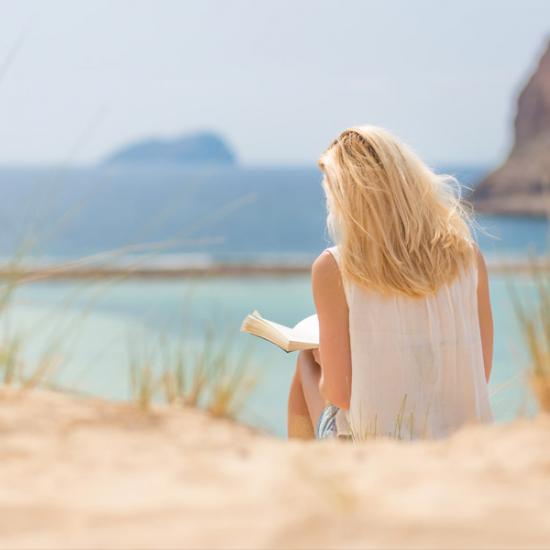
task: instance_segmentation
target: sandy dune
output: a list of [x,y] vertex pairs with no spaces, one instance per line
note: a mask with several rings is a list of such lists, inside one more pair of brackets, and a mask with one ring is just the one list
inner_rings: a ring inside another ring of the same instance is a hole
[[128,406],[37,391],[22,394],[5,388],[0,394],[0,545],[4,548],[348,548],[411,547],[455,548],[474,547],[550,547],[550,416],[499,426],[466,428],[445,442],[402,443],[378,441],[356,445],[344,442],[289,442],[277,440],[229,422],[217,421],[197,411],[157,409],[147,417]]

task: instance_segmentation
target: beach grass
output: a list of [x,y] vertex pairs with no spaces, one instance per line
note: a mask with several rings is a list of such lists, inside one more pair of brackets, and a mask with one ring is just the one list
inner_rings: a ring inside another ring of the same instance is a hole
[[[244,354],[236,357],[229,336],[217,337],[215,327],[206,327],[199,346],[191,342],[183,335],[176,345],[161,337],[156,351],[146,350],[134,341],[130,343],[127,367],[129,378],[129,401],[143,412],[149,411],[153,403],[165,403],[171,406],[193,407],[205,410],[214,416],[236,419],[245,404],[258,379],[251,366],[250,357]],[[61,327],[64,336],[57,338],[49,332],[57,330],[49,318],[33,325],[27,332],[13,332],[10,328],[10,305],[20,283],[14,268],[14,276],[2,286],[0,298],[0,318],[3,322],[3,330],[0,336],[0,382],[7,386],[13,386],[23,390],[39,387],[61,387],[55,380],[65,358],[59,347],[69,334],[78,331],[79,319],[73,319],[70,327]],[[41,334],[44,330],[48,331],[45,349],[32,361],[24,359],[26,347],[30,346],[32,338]],[[89,315],[92,304],[87,304],[80,321]],[[71,392],[71,387],[62,389]]]
[[535,299],[530,301],[520,295],[514,286],[509,285],[509,292],[517,319],[521,328],[523,337],[529,356],[530,363],[528,371],[529,381],[541,411],[550,412],[550,276],[533,266],[532,271],[532,278],[535,285]]
[[[126,280],[142,270],[149,260],[162,252],[184,246],[216,244],[223,242],[221,237],[199,238],[193,234],[256,200],[255,192],[230,201],[179,231],[172,239],[161,242],[135,242],[114,249],[96,253],[53,266],[32,270],[23,260],[30,257],[30,253],[39,251],[38,247],[53,236],[45,232],[39,241],[24,239],[11,259],[1,266],[0,305],[0,319],[4,325],[8,325],[10,307],[19,286],[60,278],[79,276],[86,270],[85,281],[60,304],[59,310],[65,312],[81,298],[85,289],[91,290],[83,310],[63,326],[58,326],[51,315],[32,326],[23,334],[4,329],[0,337],[0,382],[17,385],[23,389],[46,385],[50,387],[54,384],[53,374],[58,374],[67,360],[59,350],[76,337],[82,323],[93,311],[99,299],[110,287]],[[128,362],[130,385],[130,401],[144,411],[148,411],[154,401],[164,400],[168,404],[202,408],[217,416],[236,417],[255,384],[247,366],[234,367],[229,346],[219,347],[209,332],[205,335],[203,348],[197,352],[184,349],[187,344],[175,351],[168,345],[158,354],[132,352]],[[41,335],[45,335],[46,349],[38,359],[31,362],[23,359],[31,341]],[[141,238],[148,239],[150,230],[160,220],[152,219],[142,227]],[[61,221],[74,214],[82,205],[68,205],[66,214]],[[123,259],[127,260],[122,267],[110,269]],[[54,227],[55,233],[63,227],[61,223]],[[168,205],[169,212],[175,205]]]
[[18,373],[20,362],[19,358],[20,346],[20,339],[14,337],[4,340],[0,345],[0,368],[1,378],[4,385],[12,385],[18,378]]
[[154,372],[153,367],[150,361],[146,359],[142,361],[133,357],[129,362],[130,390],[131,402],[137,404],[138,408],[143,411],[148,411],[158,390],[159,385],[159,381]]
[[238,416],[259,379],[257,371],[253,368],[250,354],[246,352],[236,355],[232,348],[231,339],[217,337],[213,326],[205,329],[201,344],[198,346],[183,336],[175,345],[161,337],[156,350],[136,350],[135,345],[131,351],[128,366],[130,382],[130,401],[143,411],[149,410],[153,402],[162,403],[176,407],[188,407],[202,409],[214,416],[234,419]]
[[[128,362],[130,401],[142,411],[148,411],[154,402],[164,402],[170,405],[201,408],[216,416],[236,418],[255,385],[256,376],[252,374],[248,360],[234,358],[230,343],[231,338],[215,338],[215,329],[206,327],[200,350],[189,344],[184,336],[178,346],[173,346],[164,340],[160,342],[158,353],[139,351],[139,345],[133,342]],[[91,296],[86,299],[84,309],[61,327],[49,314],[25,330],[13,333],[10,320],[11,306],[16,303],[15,296],[19,287],[37,282],[27,277],[19,265],[22,255],[17,254],[4,269],[4,276],[0,291],[0,318],[3,330],[0,336],[0,381],[5,385],[12,385],[24,390],[36,387],[61,387],[56,381],[55,375],[59,373],[63,363],[67,361],[60,347],[71,338],[75,337],[81,324],[92,312],[97,301],[105,290],[131,276],[132,270],[142,262],[143,258],[122,275],[111,277],[96,276],[79,286],[60,306],[65,312],[87,288],[91,291]],[[32,339],[45,335],[46,347],[33,361],[27,359],[25,352],[32,344]],[[153,246],[153,253],[158,253],[163,247]],[[49,279],[50,273],[46,271],[40,279]],[[85,258],[75,264],[80,265]],[[71,391],[70,387],[63,390]]]
[[[48,380],[56,365],[57,358],[53,348],[39,358],[33,366],[24,363],[23,352],[25,344],[25,338],[22,334],[8,330],[4,330],[0,337],[0,379],[5,386],[17,386],[23,389],[35,387],[44,383]],[[11,260],[6,268],[9,275],[0,288],[0,320],[6,321],[10,307],[18,287],[21,282],[21,274],[19,268],[19,262],[22,254],[18,253]]]

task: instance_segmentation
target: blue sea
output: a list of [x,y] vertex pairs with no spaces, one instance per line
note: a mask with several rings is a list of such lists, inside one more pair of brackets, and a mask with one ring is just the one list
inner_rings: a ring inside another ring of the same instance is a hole
[[[40,168],[0,168],[0,219],[4,228],[0,235],[0,255],[6,258],[21,257],[26,261],[57,263],[109,251],[108,261],[128,261],[141,265],[207,264],[213,261],[299,262],[310,261],[329,243],[324,228],[325,209],[318,170],[310,168],[239,168],[235,167],[188,169],[165,166],[140,167]],[[247,422],[280,436],[285,433],[287,393],[296,357],[238,331],[242,318],[254,309],[281,323],[292,325],[314,311],[307,276],[281,277],[260,277],[153,280],[110,279],[82,282],[44,282],[18,287],[10,307],[0,316],[1,338],[19,337],[28,368],[46,356],[58,366],[56,378],[59,383],[89,393],[120,400],[129,396],[128,364],[132,353],[155,358],[166,343],[184,343],[191,354],[202,346],[208,327],[216,327],[219,342],[231,341],[228,353],[238,362],[244,353],[259,375],[259,381],[241,416]],[[534,410],[524,378],[528,361],[509,297],[509,284],[532,298],[534,286],[527,276],[490,275],[495,324],[495,362],[491,385],[492,401],[497,420],[504,421]],[[548,223],[542,219],[485,216],[476,219],[476,236],[488,259],[519,259],[548,251]],[[441,167],[442,171],[453,174],[467,187],[473,187],[485,171],[477,167]]]

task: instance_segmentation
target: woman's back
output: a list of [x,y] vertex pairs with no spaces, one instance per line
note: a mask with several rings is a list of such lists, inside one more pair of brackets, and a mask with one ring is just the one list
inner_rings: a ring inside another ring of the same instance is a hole
[[[388,436],[402,439],[433,438],[444,437],[466,423],[492,420],[484,368],[477,305],[477,263],[473,261],[449,284],[441,286],[435,294],[420,298],[415,298],[398,295],[387,297],[378,292],[368,290],[354,283],[344,282],[349,311],[349,330],[352,370],[350,407],[348,413],[339,412],[337,423],[339,433],[351,430],[353,438],[362,439],[377,436]],[[340,264],[338,247],[328,249]]]
[[473,242],[467,209],[461,199],[457,182],[450,176],[435,173],[409,148],[384,129],[365,125],[345,129],[319,158],[327,204],[327,228],[337,248],[329,249],[337,263],[325,252],[312,265],[312,290],[319,322],[319,352],[300,354],[289,400],[289,419],[303,413],[305,403],[316,438],[325,438],[351,431],[352,438],[360,439],[381,435],[404,439],[444,437],[468,422],[492,420],[487,385],[492,367],[493,328],[486,263]]

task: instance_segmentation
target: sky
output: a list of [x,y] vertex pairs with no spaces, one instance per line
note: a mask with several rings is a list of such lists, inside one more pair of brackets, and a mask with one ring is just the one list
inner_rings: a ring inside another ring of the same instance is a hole
[[345,0],[0,0],[0,164],[94,163],[122,144],[146,137],[170,137],[203,129],[219,132],[233,146],[244,165],[312,165],[331,140],[346,126],[364,123],[380,125],[390,129],[431,163],[490,165],[501,161],[511,145],[515,100],[550,38],[550,0],[410,0],[360,1]]

